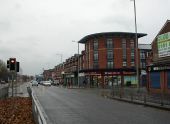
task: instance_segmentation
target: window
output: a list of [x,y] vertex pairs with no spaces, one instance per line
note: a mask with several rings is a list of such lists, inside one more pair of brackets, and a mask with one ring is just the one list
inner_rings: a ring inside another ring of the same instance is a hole
[[111,50],[112,51],[107,51],[107,59],[110,59],[108,60],[113,59],[113,51]]
[[141,69],[142,68],[146,68],[146,64],[145,61],[141,61],[140,64]]
[[123,67],[127,66],[127,62],[125,61],[123,61]]
[[99,40],[95,39],[93,45],[93,49],[96,50],[98,49],[98,41]]
[[113,47],[113,43],[112,39],[107,39],[106,45],[107,49],[112,49]]
[[145,52],[144,51],[140,51],[140,57],[141,59],[145,59]]
[[132,48],[136,47],[134,45],[134,40],[130,40],[130,47]]
[[100,68],[99,67],[98,62],[94,62],[93,64],[93,68],[96,69]]
[[131,61],[131,66],[134,67],[135,66],[134,61]]
[[126,39],[122,39],[122,44],[123,56],[122,55],[123,61],[123,67],[127,66],[127,62],[126,49]]
[[108,61],[107,64],[107,68],[113,68],[113,61]]
[[134,49],[131,49],[131,59],[134,59],[135,58],[135,54]]
[[122,39],[122,43],[123,55],[123,59],[126,59],[126,39]]
[[94,61],[98,61],[98,52],[96,51],[94,51]]

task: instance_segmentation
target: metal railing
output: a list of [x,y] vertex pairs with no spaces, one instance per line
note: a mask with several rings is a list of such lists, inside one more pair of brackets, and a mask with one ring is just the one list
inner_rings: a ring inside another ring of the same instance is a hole
[[28,90],[29,95],[32,99],[32,110],[34,119],[36,124],[51,124],[51,123],[48,118],[41,106],[36,96],[35,95],[33,90],[29,87],[27,87],[27,92]]
[[0,99],[7,98],[8,96],[9,87],[7,83],[6,85],[0,85]]
[[170,94],[166,94],[164,93],[160,94],[152,93],[148,93],[147,91],[142,89],[138,90],[137,88],[121,88],[116,87],[111,90],[110,95],[112,97],[117,97],[122,99],[126,99],[133,102],[140,102],[145,104],[149,103],[147,104],[156,104],[162,106],[166,106],[170,107]]

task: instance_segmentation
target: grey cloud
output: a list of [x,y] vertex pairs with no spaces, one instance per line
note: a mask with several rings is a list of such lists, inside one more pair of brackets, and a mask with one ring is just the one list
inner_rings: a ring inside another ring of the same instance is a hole
[[8,21],[0,21],[0,32],[2,33],[10,30],[11,27],[11,23]]
[[108,16],[102,19],[101,22],[102,23],[105,25],[109,25],[113,27],[113,31],[115,29],[121,30],[124,29],[122,30],[126,29],[127,31],[131,30],[129,31],[133,31],[133,20],[131,20],[131,19],[124,16],[118,15],[112,15],[114,16],[111,15],[109,16]]

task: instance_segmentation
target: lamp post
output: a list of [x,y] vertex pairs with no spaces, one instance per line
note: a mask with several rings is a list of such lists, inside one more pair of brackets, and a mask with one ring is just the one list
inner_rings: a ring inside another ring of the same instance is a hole
[[77,62],[78,60],[77,65],[77,79],[78,87],[80,87],[79,80],[79,42],[73,41],[71,42],[76,42],[78,45],[78,57]]
[[136,80],[138,84],[137,83],[138,86],[138,90],[140,87],[139,74],[139,62],[138,58],[139,60],[138,53],[138,43],[137,30],[137,25],[136,12],[136,1],[134,0],[130,0],[134,2],[134,10],[135,24],[135,34],[136,48],[136,72],[137,80]]

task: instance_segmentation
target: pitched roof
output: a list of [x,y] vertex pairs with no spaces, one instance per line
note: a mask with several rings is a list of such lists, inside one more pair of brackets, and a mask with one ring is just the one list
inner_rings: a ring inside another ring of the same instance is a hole
[[161,29],[153,40],[151,44],[155,41],[158,35],[160,35],[160,34],[163,30],[168,24],[169,22],[170,24],[170,20],[167,20]]

